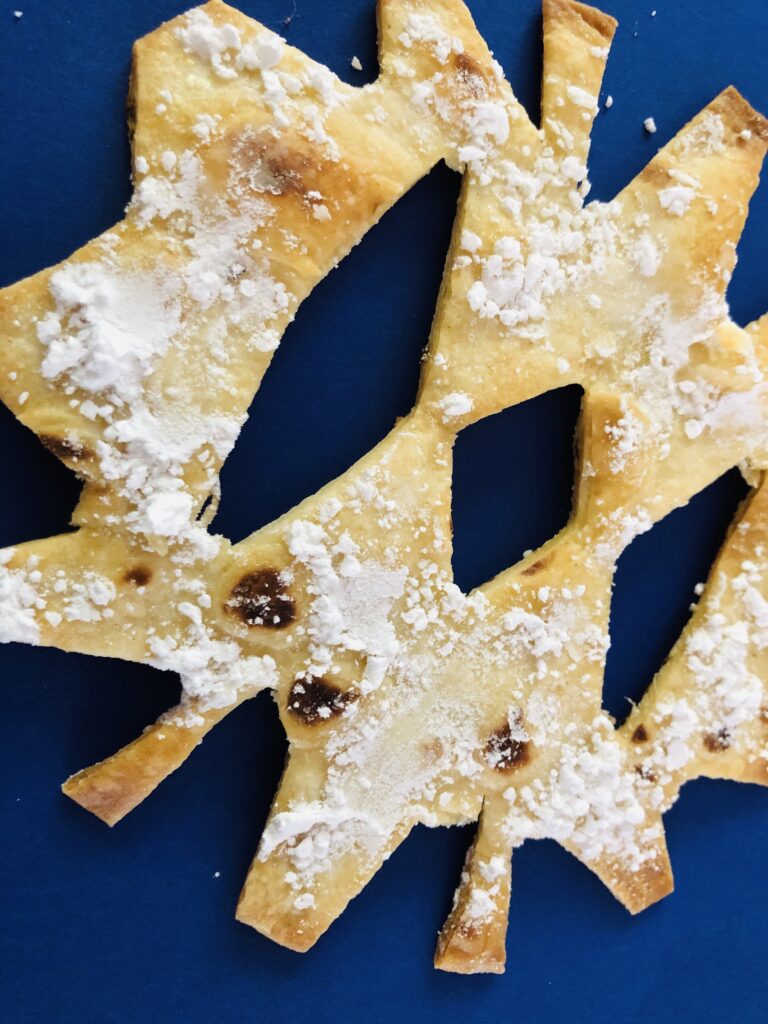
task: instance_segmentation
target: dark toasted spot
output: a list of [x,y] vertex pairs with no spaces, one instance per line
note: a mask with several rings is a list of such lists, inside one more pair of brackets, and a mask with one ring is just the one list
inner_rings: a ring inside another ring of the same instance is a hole
[[[599,10],[585,5],[579,5],[578,10],[578,16],[603,36],[606,40],[610,42],[612,38],[616,27],[616,23],[615,19]],[[571,14],[573,8],[569,8],[568,13]]]
[[641,723],[636,728],[632,734],[631,739],[633,743],[645,743],[648,739],[648,733],[646,727]]
[[[503,773],[511,772],[528,763],[530,759],[530,742],[519,738],[513,732],[508,721],[493,733],[485,745],[485,755],[494,770]],[[517,735],[522,725],[522,717],[519,713],[515,716],[514,725],[514,731]]]
[[443,756],[444,750],[444,745],[440,738],[436,738],[423,742],[421,748],[427,763],[435,763]]
[[132,139],[135,133],[136,123],[136,104],[134,94],[129,93],[126,103],[126,108],[125,110],[129,139]]
[[759,715],[760,721],[765,724],[768,724],[768,705],[764,705],[760,708]]
[[321,677],[305,676],[294,682],[289,693],[286,705],[287,711],[306,725],[313,725],[339,716],[349,704],[357,698],[357,692],[353,690],[343,691],[337,686]]
[[729,748],[732,742],[731,737],[727,729],[723,728],[716,732],[706,734],[703,739],[703,743],[707,750],[714,753],[723,751]]
[[484,73],[482,67],[470,56],[464,52],[453,54],[454,65],[460,82],[469,88],[473,93],[479,90]]
[[280,629],[294,621],[296,614],[295,602],[277,569],[265,568],[253,571],[242,577],[232,590],[225,607],[236,614],[245,625]]
[[92,452],[80,442],[69,438],[46,434],[42,434],[39,439],[46,449],[62,461],[76,463],[89,460],[93,457]]
[[137,81],[137,57],[135,51],[132,56],[129,84],[125,110],[129,141],[132,145],[135,133],[137,120],[136,85]]
[[535,575],[550,565],[554,558],[554,551],[536,561],[522,571],[522,575],[527,576],[531,576]]
[[650,161],[642,170],[638,175],[638,179],[651,184],[655,184],[661,187],[669,184],[672,180],[666,167],[662,166],[661,163]]
[[152,578],[152,570],[145,566],[137,565],[127,570],[123,577],[123,581],[127,583],[131,583],[139,587],[146,586]]
[[271,193],[275,195],[303,195],[312,188],[306,181],[313,170],[313,164],[307,154],[291,148],[283,142],[269,136],[247,132],[238,136],[233,147],[233,160],[238,178],[254,191]]
[[651,769],[640,764],[635,766],[635,772],[642,778],[652,783],[657,781],[657,774]]

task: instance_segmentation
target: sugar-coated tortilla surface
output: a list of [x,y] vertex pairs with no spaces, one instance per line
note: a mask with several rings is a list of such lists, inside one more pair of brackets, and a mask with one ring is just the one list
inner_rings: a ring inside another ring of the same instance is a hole
[[[417,823],[437,826],[479,821],[451,911],[437,943],[436,966],[458,972],[503,971],[513,849],[529,838],[554,838],[594,871],[632,913],[643,909],[673,888],[662,818],[685,780],[702,774],[765,783],[768,763],[768,602],[765,470],[768,466],[768,320],[741,329],[730,320],[724,295],[768,140],[766,123],[733,88],[716,97],[609,203],[586,203],[588,142],[615,21],[573,0],[545,0],[541,131],[527,118],[460,2],[389,0],[378,7],[383,71],[375,84],[354,90],[232,8],[214,1],[170,23],[137,44],[134,71],[136,192],[125,221],[60,265],[2,292],[1,397],[86,483],[71,533],[0,552],[0,637],[152,664],[181,674],[182,702],[125,749],[68,779],[66,794],[113,825],[177,768],[218,721],[261,689],[272,689],[290,745],[286,768],[238,905],[237,918],[297,951],[309,949]],[[305,295],[398,197],[440,158],[463,170],[464,183],[415,408],[377,447],[333,483],[237,545],[210,534],[201,515],[283,330]],[[458,431],[485,416],[570,382],[584,387],[572,519],[559,535],[468,595],[455,586],[451,565],[451,451]],[[619,730],[601,706],[612,584],[617,559],[634,538],[737,463],[756,487],[728,538],[690,622],[643,700]]]

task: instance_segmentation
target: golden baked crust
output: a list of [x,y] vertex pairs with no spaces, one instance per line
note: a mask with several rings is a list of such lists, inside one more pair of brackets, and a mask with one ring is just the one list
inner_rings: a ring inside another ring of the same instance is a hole
[[[239,698],[275,683],[275,665],[267,650],[254,657],[238,648],[231,609],[210,627],[200,619],[221,574],[238,581],[237,552],[205,530],[218,500],[218,475],[285,327],[306,295],[398,198],[441,157],[455,164],[476,99],[466,86],[465,71],[469,66],[493,88],[495,68],[463,2],[423,0],[418,17],[455,40],[455,53],[417,46],[408,35],[414,8],[404,0],[383,0],[378,7],[382,71],[376,83],[354,89],[235,9],[215,0],[157,29],[135,45],[129,110],[136,189],[125,220],[62,263],[0,292],[0,397],[46,446],[87,482],[73,518],[79,532],[24,545],[5,555],[6,604],[14,613],[2,637],[146,662],[180,671],[186,688],[183,724],[165,720],[125,757],[135,782],[128,793],[107,778],[108,770],[67,786],[74,798],[89,798],[112,824],[152,789],[189,752],[218,717],[223,687]],[[413,89],[431,79],[429,104],[414,101]],[[34,587],[39,614],[24,604]]]
[[[401,36],[411,6],[403,0],[385,0],[379,10],[383,53],[380,79],[365,88],[350,87],[256,22],[218,0],[213,0],[138,40],[134,49],[129,120],[133,125],[134,194],[124,221],[59,264],[0,292],[0,397],[48,448],[89,483],[72,521],[79,525],[119,525],[158,540],[157,518],[146,506],[171,472],[176,499],[193,519],[215,487],[217,475],[282,334],[303,298],[402,194],[444,156],[454,163],[461,130],[454,108],[463,102],[460,75],[431,52],[404,45]],[[464,59],[489,68],[490,57],[462,3],[422,2],[424,16],[433,9],[461,37]],[[441,116],[410,101],[405,87],[440,72]],[[98,318],[134,334],[135,359],[106,350],[112,338],[94,338]],[[178,449],[161,467],[140,447],[151,444],[150,433],[171,435]],[[100,364],[83,366],[82,345],[100,346]],[[136,438],[140,412],[159,421]],[[116,412],[100,413],[110,404],[132,412],[128,426]],[[135,485],[125,478],[140,471],[149,478]]]
[[[237,918],[299,951],[311,946],[417,822],[440,826],[480,819],[453,909],[438,942],[436,966],[463,972],[503,970],[512,849],[528,838],[553,837],[589,866],[632,912],[669,892],[672,880],[660,813],[669,797],[660,776],[636,771],[637,743],[600,708],[611,588],[616,559],[634,537],[737,462],[765,469],[768,353],[762,325],[744,331],[729,321],[723,295],[766,147],[766,124],[734,90],[727,90],[680,132],[612,203],[584,205],[589,134],[614,21],[581,4],[552,0],[544,5],[545,56],[542,131],[536,130],[479,44],[462,5],[392,5],[383,12],[384,72],[401,91],[392,109],[417,108],[466,175],[416,408],[377,447],[343,476],[240,544],[191,555],[189,537],[163,548],[138,530],[96,527],[94,498],[78,533],[21,546],[4,559],[23,638],[93,653],[112,653],[180,670],[186,683],[183,703],[127,748],[67,781],[64,792],[111,824],[137,804],[227,712],[261,688],[273,687],[290,746],[286,769],[238,905]],[[585,386],[574,512],[568,526],[538,551],[467,596],[452,583],[450,537],[451,450],[457,431],[471,422],[551,388],[575,381]],[[732,765],[733,778],[758,764],[745,750],[691,759],[691,770]],[[697,682],[676,682],[671,669],[650,690],[646,713],[655,723],[668,693]],[[755,550],[763,534],[747,530],[744,550]],[[402,53],[388,61],[385,43],[396,39]],[[72,592],[83,573],[96,588]]]

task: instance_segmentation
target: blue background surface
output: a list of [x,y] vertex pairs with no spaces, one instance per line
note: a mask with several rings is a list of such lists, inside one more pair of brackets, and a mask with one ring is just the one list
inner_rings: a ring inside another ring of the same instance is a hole
[[[516,854],[506,976],[463,978],[432,971],[431,956],[471,831],[418,829],[313,951],[303,957],[281,949],[233,920],[235,901],[281,769],[285,741],[269,697],[249,702],[217,728],[185,766],[115,830],[109,830],[58,793],[62,779],[127,742],[177,698],[174,679],[143,667],[12,645],[0,649],[0,1016],[11,1024],[153,1024],[157,1022],[497,1022],[560,1024],[680,1021],[756,1024],[768,1016],[768,794],[752,786],[710,782],[691,783],[666,821],[678,891],[639,917],[632,919],[588,871],[553,843],[528,844]],[[460,181],[441,165],[398,204],[302,307],[274,360],[235,452],[225,467],[218,531],[238,540],[338,474],[379,440],[413,401]],[[119,218],[129,196],[128,149],[123,114],[132,41],[188,6],[185,0],[3,0],[0,10],[0,285],[57,262]],[[672,134],[720,89],[733,81],[757,107],[768,112],[768,8],[763,0],[606,0],[606,8],[621,20],[604,87],[616,100],[597,120],[591,169],[595,197],[610,198]],[[480,583],[553,534],[567,518],[571,484],[571,442],[579,390],[567,388],[469,428],[458,440],[455,480],[456,573],[464,588]],[[685,621],[694,583],[703,578],[744,487],[735,471],[634,543],[621,561],[614,598],[605,704],[619,719],[642,692]],[[61,531],[76,500],[77,482],[6,410],[0,407],[0,546]],[[240,6],[346,79],[358,83],[376,76],[374,0],[243,0]],[[470,8],[522,100],[535,115],[540,71],[539,0],[472,0]],[[735,318],[743,324],[768,309],[768,189],[755,198],[730,296]],[[649,114],[659,125],[654,137],[642,131]],[[348,66],[353,53],[364,62],[362,75]]]

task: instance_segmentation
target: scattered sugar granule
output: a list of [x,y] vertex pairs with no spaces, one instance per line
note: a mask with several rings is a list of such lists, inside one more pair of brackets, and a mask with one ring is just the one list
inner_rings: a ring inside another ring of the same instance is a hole
[[660,203],[663,209],[675,216],[683,216],[689,208],[696,194],[694,189],[681,185],[675,185],[661,190],[658,194]]
[[453,392],[440,400],[438,404],[442,412],[444,423],[454,418],[460,417],[470,412],[474,406],[474,402],[470,396],[462,392]]
[[586,90],[574,85],[568,85],[566,91],[569,99],[575,104],[590,110],[594,110],[596,106],[595,97]]
[[460,240],[460,248],[468,252],[473,253],[479,249],[482,241],[479,235],[465,228],[462,232]]
[[657,130],[657,126],[653,117],[648,117],[643,121],[645,131],[651,134],[655,133]]
[[13,13],[14,18],[18,20],[19,19],[23,17],[23,11],[19,10],[15,10]]
[[700,436],[704,428],[700,420],[693,419],[688,419],[684,425],[684,430],[687,437],[692,440]]
[[350,62],[351,66],[354,70],[360,71],[364,70],[362,64],[359,58],[355,54],[352,58]]
[[604,105],[606,109],[610,109],[613,105],[614,100],[612,95],[610,94],[606,97]]

